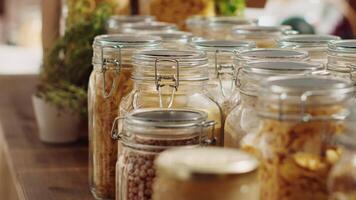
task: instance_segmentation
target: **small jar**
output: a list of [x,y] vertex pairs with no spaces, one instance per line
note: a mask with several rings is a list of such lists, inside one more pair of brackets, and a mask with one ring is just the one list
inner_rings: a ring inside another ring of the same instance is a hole
[[102,35],[96,37],[93,44],[93,70],[90,76],[88,91],[89,144],[89,180],[90,188],[94,196],[98,199],[115,199],[115,165],[117,158],[117,145],[115,141],[111,139],[110,135],[112,124],[118,113],[118,107],[122,98],[132,90],[133,84],[130,78],[132,70],[132,64],[131,57],[133,53],[138,50],[157,48],[160,44],[160,38],[151,36],[146,36],[112,35]]
[[318,63],[301,62],[291,61],[261,61],[259,62],[252,62],[248,63],[242,67],[237,75],[237,81],[240,97],[238,105],[230,112],[226,119],[224,129],[224,147],[239,148],[251,153],[256,153],[257,149],[254,139],[258,131],[260,121],[258,117],[256,108],[258,91],[261,87],[263,81],[270,77],[277,76],[301,76],[321,71],[324,69],[322,64]]
[[148,23],[151,22],[155,21],[155,17],[154,16],[142,15],[134,15],[130,16],[122,15],[114,15],[116,16],[111,16],[107,21],[106,25],[106,29],[109,34],[114,34],[121,33],[122,31],[123,26],[126,24],[130,24],[144,22]]
[[237,97],[235,93],[235,83],[237,67],[235,65],[234,61],[235,53],[240,51],[252,49],[256,47],[255,43],[251,41],[241,41],[219,40],[208,40],[204,41],[198,41],[193,43],[195,49],[206,51],[209,62],[209,76],[208,91],[210,96],[219,104],[222,109],[224,116],[237,104]]
[[325,64],[327,63],[327,56],[328,42],[336,40],[340,40],[340,37],[331,35],[295,35],[291,36],[285,36],[281,38],[278,42],[278,46],[281,48],[287,48],[299,50],[303,50],[308,52],[312,61],[319,62]]
[[356,81],[356,69],[354,65],[351,65],[356,63],[356,40],[340,40],[338,41],[334,41],[329,43],[328,48],[328,56],[327,67],[328,71],[330,71],[333,76],[343,78],[347,80]]
[[205,128],[214,124],[213,122],[208,122],[206,113],[197,110],[175,109],[149,109],[145,110],[139,110],[129,114],[123,121],[123,129],[119,134],[113,137],[119,139],[123,146],[122,153],[118,158],[117,167],[117,187],[116,200],[133,200],[137,199],[146,200],[152,199],[152,184],[155,177],[155,169],[153,164],[156,157],[162,152],[170,148],[183,147],[197,147],[205,145],[211,141],[207,136]]
[[293,34],[295,33],[291,31],[291,26],[258,26],[254,25],[256,26],[237,26],[233,28],[231,34],[233,39],[238,40],[251,40],[256,42],[258,48],[273,48],[277,47],[277,45],[276,40],[277,40],[284,35],[289,34]]
[[353,104],[350,109],[351,112],[346,121],[346,125],[347,129],[345,133],[340,135],[336,136],[336,142],[340,148],[341,156],[339,160],[335,165],[331,171],[329,176],[328,185],[330,196],[330,200],[356,200],[356,131],[355,127],[356,117],[356,104]]
[[220,148],[207,147],[198,149],[175,149],[164,152],[156,159],[155,164],[157,171],[157,177],[154,182],[153,193],[153,200],[244,200],[259,200],[259,186],[257,173],[259,164],[256,158],[239,150],[226,149]]
[[187,49],[189,48],[189,44],[192,40],[193,38],[193,34],[188,32],[178,31],[174,31],[170,32],[162,31],[153,32],[149,31],[151,32],[142,32],[142,34],[145,34],[155,36],[162,38],[162,47],[166,49],[173,49],[182,50]]
[[142,23],[132,23],[124,24],[122,28],[122,32],[125,33],[131,33],[129,34],[136,33],[134,34],[141,32],[152,32],[161,31],[168,32],[177,31],[178,29],[176,25],[171,23],[159,22],[148,22],[150,23],[144,22],[140,22]]
[[263,89],[259,91],[257,111],[261,119],[261,123],[258,138],[258,144],[261,162],[260,174],[261,194],[264,200],[328,200],[327,179],[331,169],[340,156],[332,139],[335,135],[340,134],[344,131],[344,120],[347,115],[349,104],[353,101],[354,93],[353,85],[349,82],[339,79],[315,77],[309,76],[310,77],[272,78],[265,82]]

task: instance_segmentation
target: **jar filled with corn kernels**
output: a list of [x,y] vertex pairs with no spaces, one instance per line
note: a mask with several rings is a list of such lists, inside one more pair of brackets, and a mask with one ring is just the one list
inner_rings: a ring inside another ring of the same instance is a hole
[[122,153],[119,157],[117,164],[117,180],[116,178],[117,187],[116,200],[133,200],[137,199],[146,200],[152,199],[152,186],[155,176],[155,168],[153,164],[156,157],[162,152],[171,148],[183,147],[190,148],[208,145],[212,140],[208,138],[205,129],[214,126],[214,122],[210,121],[208,123],[206,113],[197,110],[179,109],[146,109],[134,111],[122,119],[123,123],[122,131],[113,137],[119,139],[123,146]]
[[250,40],[255,41],[258,48],[273,48],[277,47],[277,40],[284,35],[295,34],[295,32],[291,31],[291,27],[289,26],[256,26],[258,25],[250,26],[245,25],[243,26],[235,26],[232,30],[231,34],[233,39],[238,40]]
[[356,61],[356,40],[340,40],[338,41],[334,41],[329,43],[328,48],[328,53],[327,69],[331,74],[333,76],[343,78],[347,80],[350,80],[354,82],[356,81],[356,65],[355,67]]
[[328,200],[327,179],[332,167],[339,158],[340,155],[336,146],[332,139],[335,135],[340,134],[344,131],[344,120],[347,115],[349,104],[353,101],[354,93],[353,85],[349,82],[341,79],[316,77],[311,76],[307,77],[275,77],[270,79],[264,83],[264,87],[259,91],[257,112],[261,119],[260,129],[256,138],[260,155],[261,163],[260,173],[261,193],[264,200]]
[[124,116],[134,110],[145,108],[191,108],[203,111],[208,114],[208,119],[216,122],[214,134],[216,138],[216,145],[222,145],[223,137],[222,128],[222,116],[219,105],[208,96],[206,86],[209,78],[208,73],[208,62],[206,54],[200,51],[180,50],[169,50],[151,50],[138,52],[133,56],[134,68],[132,77],[134,84],[133,90],[128,94],[120,104],[120,114]]
[[144,15],[134,15],[130,16],[126,15],[114,15],[116,16],[111,16],[107,21],[106,25],[106,29],[109,34],[117,34],[122,32],[122,29],[125,24],[129,24],[146,22],[146,23],[155,21],[155,17],[154,16]]
[[143,35],[148,35],[160,37],[162,40],[162,47],[166,49],[172,49],[181,50],[185,50],[190,48],[189,45],[192,41],[194,37],[192,33],[188,32],[178,31],[173,31],[169,32],[163,31],[150,31],[148,32],[142,32]]
[[331,35],[293,35],[291,36],[285,36],[278,40],[278,46],[281,48],[286,48],[299,50],[303,50],[308,52],[312,61],[319,62],[325,64],[327,63],[327,56],[328,42],[336,40],[340,40],[340,37]]
[[335,140],[336,144],[340,147],[341,157],[335,165],[332,170],[329,176],[328,182],[328,186],[330,195],[330,200],[352,200],[356,199],[356,129],[355,125],[356,119],[356,104],[353,104],[350,109],[350,113],[346,121],[346,130],[344,134],[336,135]]
[[259,200],[259,186],[257,173],[259,164],[256,158],[248,154],[238,150],[222,148],[207,147],[196,149],[173,149],[162,153],[157,159],[155,163],[157,173],[157,177],[154,182],[153,193],[153,200],[244,200]]
[[263,81],[270,77],[277,76],[303,76],[324,70],[323,64],[317,63],[303,62],[291,61],[257,61],[253,62],[249,62],[240,69],[237,75],[237,83],[240,94],[240,100],[237,106],[230,112],[225,121],[224,132],[224,147],[241,148],[249,152],[254,153],[257,151],[254,141],[258,130],[260,121],[258,117],[256,108],[257,104],[257,95]]
[[215,101],[219,103],[225,117],[237,103],[238,97],[236,94],[235,79],[237,69],[234,62],[235,53],[240,51],[252,49],[256,47],[255,43],[251,41],[241,41],[219,40],[203,40],[192,43],[195,49],[201,50],[206,52],[208,57],[209,63],[209,77],[208,90],[209,94]]
[[177,31],[178,29],[176,25],[171,23],[159,22],[141,22],[139,23],[128,23],[123,25],[122,28],[122,33],[132,34],[132,33],[136,34],[140,32],[152,32],[161,31],[168,32]]
[[115,199],[115,165],[117,158],[117,146],[116,141],[112,140],[110,136],[111,128],[118,111],[118,107],[122,98],[132,90],[133,84],[130,78],[132,70],[132,62],[131,57],[134,52],[139,50],[156,48],[160,45],[161,39],[157,37],[150,36],[140,37],[132,35],[102,35],[96,37],[93,44],[93,70],[90,76],[88,91],[89,145],[89,182],[91,191],[97,199]]

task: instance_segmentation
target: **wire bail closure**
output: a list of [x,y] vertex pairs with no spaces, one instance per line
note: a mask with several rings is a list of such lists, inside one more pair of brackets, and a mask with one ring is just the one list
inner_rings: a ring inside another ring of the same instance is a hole
[[[232,51],[227,50],[217,49],[215,52],[215,72],[219,81],[220,90],[221,90],[223,97],[227,97],[227,92],[226,92],[222,82],[222,76],[225,75],[230,75],[231,77],[230,94],[234,89],[234,84],[236,77],[236,68],[234,64],[219,64],[219,60],[218,58],[219,53],[231,53],[233,57],[236,54],[236,50]],[[227,71],[223,71],[227,69],[232,71],[225,72]]]
[[[102,46],[101,49],[101,72],[103,75],[103,90],[102,90],[104,98],[108,98],[112,96],[113,92],[115,91],[117,86],[116,81],[117,81],[117,77],[120,73],[121,69],[122,61],[121,46],[106,47]],[[109,91],[106,90],[106,73],[109,68],[107,65],[108,65],[113,63],[115,72],[115,77],[113,81]],[[118,49],[119,57],[119,59],[114,58],[112,59],[104,58],[104,50],[105,48],[109,48]]]
[[[155,61],[154,67],[155,73],[155,81],[156,89],[159,93],[159,100],[160,106],[161,108],[165,107],[163,105],[162,93],[161,88],[165,86],[167,86],[166,85],[163,81],[171,80],[173,83],[168,85],[168,86],[172,88],[172,91],[171,98],[168,105],[167,104],[167,108],[171,108],[173,104],[175,93],[177,90],[178,92],[179,82],[179,61],[176,59],[158,59],[158,57]],[[172,75],[160,75],[159,73],[158,66],[159,62],[170,62],[175,63],[176,67],[176,73]]]
[[[122,121],[126,119],[126,117],[116,117],[114,120],[111,131],[111,138],[115,140],[121,140],[122,136],[123,125]],[[121,124],[121,127],[118,126]]]

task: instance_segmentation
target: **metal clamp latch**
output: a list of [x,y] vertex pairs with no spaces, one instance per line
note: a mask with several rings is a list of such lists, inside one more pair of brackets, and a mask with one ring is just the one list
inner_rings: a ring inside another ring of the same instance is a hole
[[212,127],[211,128],[211,137],[205,138],[201,138],[202,144],[205,145],[215,145],[217,144],[217,140],[218,140],[215,134],[215,128],[216,122],[212,120],[211,121],[207,121],[202,123],[201,128],[202,126],[202,133],[201,131],[202,135],[205,131],[204,129]]
[[[121,47],[119,46],[115,46],[111,47],[101,47],[101,72],[103,76],[103,90],[102,90],[104,98],[109,98],[116,89],[117,85],[116,81],[117,81],[118,76],[120,73],[122,61],[121,51]],[[115,77],[113,81],[109,91],[106,90],[106,71],[109,70],[108,64],[113,64],[114,66],[115,73]],[[119,57],[118,59],[112,59],[104,58],[104,49],[106,48],[111,48],[118,49]]]
[[[234,89],[234,85],[236,72],[236,68],[234,64],[219,64],[218,55],[220,53],[231,53],[233,56],[235,53],[235,51],[233,51],[217,49],[215,52],[215,72],[219,81],[220,90],[221,90],[223,96],[225,97],[227,96],[227,92],[226,92],[222,82],[222,75],[230,75],[231,77],[230,94]],[[230,71],[225,71],[228,70]]]
[[[121,122],[126,118],[124,117],[116,117],[113,123],[111,131],[111,135],[112,139],[116,140],[120,140],[122,135],[123,125]],[[121,127],[118,126],[121,124]]]

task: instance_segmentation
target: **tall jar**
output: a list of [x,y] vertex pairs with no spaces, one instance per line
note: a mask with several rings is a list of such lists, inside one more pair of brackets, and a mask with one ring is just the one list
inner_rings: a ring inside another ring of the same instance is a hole
[[256,108],[258,91],[261,87],[263,81],[270,77],[277,76],[302,76],[323,70],[323,65],[319,63],[314,63],[290,61],[257,61],[248,63],[241,68],[237,76],[237,83],[240,95],[240,100],[238,104],[229,114],[226,119],[224,129],[224,147],[240,148],[248,152],[253,153],[257,152],[255,141],[255,138],[258,131],[260,121],[258,117]]
[[150,32],[161,31],[168,32],[177,31],[178,29],[176,25],[174,24],[162,22],[143,22],[139,23],[128,23],[123,25],[122,30],[123,33],[127,33],[132,34],[132,33],[136,34],[140,32]]
[[161,37],[162,39],[162,47],[166,49],[172,49],[181,50],[188,49],[189,47],[189,45],[193,38],[193,34],[188,32],[178,31],[167,32],[165,31],[158,31],[154,32],[150,31],[148,32],[142,32],[142,34],[144,34]]
[[220,148],[207,147],[196,149],[176,149],[163,152],[156,160],[155,165],[157,169],[157,177],[154,182],[153,193],[153,200],[244,200],[259,200],[258,168],[259,164],[256,158],[239,150]]
[[294,31],[291,31],[291,27],[289,26],[248,26],[244,25],[246,26],[237,26],[233,28],[231,34],[233,39],[238,40],[251,40],[256,42],[258,48],[273,48],[277,47],[277,42],[275,41],[284,35],[290,34],[294,34]]
[[226,116],[237,103],[238,99],[235,92],[236,90],[235,83],[237,67],[235,65],[234,61],[235,53],[240,51],[252,49],[256,47],[255,43],[251,41],[241,41],[219,40],[208,40],[204,41],[198,41],[193,43],[194,47],[195,48],[206,52],[208,57],[209,63],[209,76],[208,91],[210,96],[219,104],[222,109],[224,117],[225,118]]
[[202,52],[198,51],[178,50],[152,50],[150,51],[144,51],[136,53],[133,58],[134,64],[134,69],[132,78],[134,82],[134,88],[125,98],[120,105],[120,113],[124,116],[130,112],[142,108],[192,108],[204,111],[208,114],[208,119],[216,122],[215,129],[216,144],[221,146],[223,137],[222,130],[222,115],[218,104],[207,96],[206,87],[208,79],[208,61],[206,55]]
[[146,22],[147,23],[155,21],[155,17],[154,16],[144,15],[134,15],[130,16],[122,15],[114,15],[116,16],[111,16],[108,20],[106,24],[106,29],[109,34],[114,34],[121,33],[122,31],[123,26],[125,26],[125,24],[130,24]]
[[329,176],[328,185],[330,196],[330,200],[356,200],[356,131],[355,127],[356,117],[356,104],[354,104],[350,108],[351,112],[346,121],[346,125],[347,129],[345,133],[336,136],[335,140],[339,147],[340,147],[341,157],[335,165],[332,170]]
[[144,200],[148,200],[152,199],[152,186],[155,176],[155,168],[153,164],[156,157],[162,152],[170,148],[183,147],[197,147],[209,144],[210,141],[206,133],[205,128],[214,124],[213,122],[208,122],[206,113],[194,110],[178,109],[150,109],[146,110],[138,110],[128,115],[123,121],[123,131],[117,135],[123,146],[122,153],[119,158],[117,164],[117,200],[134,200],[139,199]]
[[347,80],[349,80],[356,81],[356,70],[355,65],[351,65],[356,63],[356,40],[341,40],[337,41],[334,41],[329,43],[328,48],[328,57],[327,68],[333,76],[343,78]]
[[331,169],[340,156],[336,146],[332,139],[336,135],[342,133],[344,128],[344,120],[348,112],[347,111],[349,105],[353,99],[353,85],[349,82],[339,79],[310,77],[276,78],[272,78],[266,82],[258,97],[258,114],[261,119],[261,123],[259,135],[259,148],[261,159],[260,177],[261,189],[261,194],[264,200],[328,200],[327,179]]
[[285,36],[281,38],[278,42],[278,46],[281,48],[287,48],[299,50],[303,50],[308,52],[312,61],[319,62],[325,64],[327,63],[327,56],[328,42],[336,40],[340,40],[340,37],[331,35],[294,35],[290,36]]
[[151,36],[146,36],[112,35],[102,35],[96,37],[93,44],[93,70],[90,76],[88,94],[89,128],[89,182],[91,190],[96,199],[114,199],[115,195],[115,165],[117,158],[117,146],[116,141],[112,140],[110,135],[112,124],[117,114],[119,104],[122,98],[132,90],[133,84],[130,78],[132,70],[132,64],[131,57],[134,52],[141,49],[150,49],[159,46],[160,42],[160,38]]

